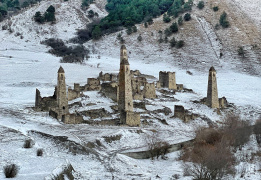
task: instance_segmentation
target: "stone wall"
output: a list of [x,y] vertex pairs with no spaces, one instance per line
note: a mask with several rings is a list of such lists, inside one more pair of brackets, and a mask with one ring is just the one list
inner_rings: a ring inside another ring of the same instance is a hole
[[113,101],[117,102],[118,100],[118,87],[117,83],[113,82],[114,83],[102,83],[101,87],[101,91],[100,92],[105,96],[112,99]]
[[88,77],[87,82],[86,90],[91,91],[99,91],[101,89],[100,80],[95,78],[89,78]]
[[153,83],[145,83],[144,90],[144,97],[147,98],[152,99],[156,98],[156,93],[155,84]]
[[73,90],[70,88],[68,88],[68,101],[70,101],[77,98],[81,97],[81,95],[80,91]]
[[124,124],[131,126],[140,126],[140,114],[135,112],[133,112],[127,111],[129,112],[125,112],[124,114],[126,118],[125,119],[126,123]]
[[179,105],[175,105],[174,108],[174,117],[178,118],[184,121],[185,122],[189,122],[189,121],[194,119],[198,117],[198,115],[196,114],[194,114],[185,109],[184,107]]

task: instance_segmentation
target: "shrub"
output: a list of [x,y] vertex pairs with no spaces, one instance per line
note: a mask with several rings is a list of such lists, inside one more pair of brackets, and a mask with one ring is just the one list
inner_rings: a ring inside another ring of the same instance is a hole
[[183,40],[179,40],[176,45],[176,48],[182,48],[184,46],[185,42]]
[[205,5],[204,2],[205,1],[199,1],[198,5],[196,6],[200,9],[203,9]]
[[199,129],[201,130],[196,131],[196,136],[195,141],[193,147],[189,148],[184,148],[182,156],[183,160],[193,162],[193,164],[184,164],[184,173],[191,176],[195,179],[220,179],[224,176],[228,174],[235,174],[233,164],[235,158],[231,152],[229,146],[228,147],[225,140],[223,137],[221,132],[212,128]]
[[187,21],[191,20],[191,16],[190,13],[186,13],[184,16],[184,20]]
[[42,156],[43,154],[43,149],[37,149],[37,156]]
[[177,43],[174,37],[170,40],[170,45],[171,47],[175,47]]
[[142,36],[140,34],[137,38],[138,41],[142,41]]
[[258,143],[260,147],[261,145],[261,119],[259,120],[257,120],[254,126],[253,131],[255,135],[257,143]]
[[180,27],[183,23],[183,19],[181,15],[178,20],[178,24]]
[[167,37],[171,35],[172,33],[170,29],[168,28],[167,27],[164,31],[165,36],[167,36]]
[[169,15],[164,14],[163,16],[163,20],[165,23],[169,23],[171,20]]
[[61,61],[61,62],[68,63],[82,63],[85,57],[86,58],[87,58],[89,53],[89,50],[84,47],[83,45],[79,45],[71,47],[67,47],[61,39],[49,38],[51,39],[46,40],[42,42],[41,43],[49,46],[53,48],[48,52],[57,56],[63,57]]
[[134,25],[132,28],[132,32],[135,32],[133,33],[137,32],[137,26]]
[[126,32],[128,35],[132,34],[132,28],[130,27],[128,27],[126,31]]
[[170,31],[174,33],[178,32],[178,26],[176,22],[172,23],[172,24],[169,29],[170,29]]
[[168,150],[170,147],[169,143],[165,142],[166,141],[161,141],[158,137],[156,133],[153,133],[153,135],[147,135],[145,138],[145,140],[147,144],[150,154],[151,159],[153,160],[156,155],[157,159],[162,155],[163,157],[167,152],[168,154]]
[[149,25],[152,25],[153,23],[153,19],[150,17],[147,21]]
[[229,23],[227,19],[227,13],[225,12],[223,12],[220,17],[220,21],[219,19],[220,25],[224,28],[228,28],[230,24]]
[[33,141],[30,139],[26,139],[28,140],[25,140],[23,147],[26,148],[31,148],[33,145]]
[[244,59],[245,55],[245,52],[242,46],[239,46],[237,51],[239,56],[243,57]]
[[224,119],[224,125],[223,129],[222,129],[224,133],[224,137],[226,138],[228,144],[234,147],[235,148],[240,148],[249,141],[250,136],[252,132],[248,121],[244,121],[238,116],[240,115],[231,114],[227,114],[225,118]]
[[145,28],[148,28],[148,23],[146,21],[144,24]]
[[35,22],[37,22],[41,24],[44,23],[45,20],[41,13],[42,12],[37,11],[35,14],[34,18]]
[[17,174],[19,169],[17,165],[13,164],[8,165],[4,166],[3,170],[4,168],[4,173],[6,178],[11,178],[16,177]]
[[214,13],[215,12],[219,10],[219,7],[218,6],[214,6],[213,9]]

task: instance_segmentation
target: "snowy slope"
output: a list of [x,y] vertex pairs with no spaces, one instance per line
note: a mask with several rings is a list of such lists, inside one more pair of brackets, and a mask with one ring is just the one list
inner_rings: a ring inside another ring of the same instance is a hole
[[[136,160],[125,156],[119,153],[127,151],[147,150],[145,139],[147,135],[151,135],[153,131],[157,131],[158,137],[171,143],[177,143],[194,138],[194,131],[201,126],[207,126],[206,122],[199,118],[186,124],[180,120],[173,117],[174,105],[181,105],[195,113],[205,116],[215,122],[222,121],[222,116],[217,115],[213,110],[203,105],[191,102],[206,97],[208,69],[212,65],[216,65],[219,97],[225,96],[229,102],[234,104],[245,118],[253,122],[261,115],[261,80],[260,76],[252,76],[234,68],[243,65],[229,55],[225,55],[228,59],[220,59],[216,57],[220,50],[227,46],[219,42],[212,42],[218,34],[213,34],[213,28],[206,18],[200,17],[195,13],[193,20],[183,27],[185,32],[177,35],[177,39],[186,38],[194,43],[189,44],[182,50],[172,50],[165,44],[157,45],[158,31],[166,26],[162,21],[162,17],[156,19],[154,24],[148,29],[138,25],[138,33],[128,36],[124,35],[129,53],[129,60],[131,69],[137,69],[144,73],[158,78],[158,71],[175,71],[177,83],[182,84],[187,88],[193,89],[194,93],[178,93],[172,96],[179,101],[161,97],[158,91],[159,98],[154,101],[148,100],[147,109],[152,110],[160,109],[167,107],[171,109],[171,114],[167,116],[163,114],[155,114],[149,115],[151,124],[138,128],[111,126],[93,126],[85,124],[75,125],[64,125],[51,118],[45,113],[35,112],[30,108],[34,106],[36,88],[40,89],[42,97],[52,95],[57,81],[57,71],[60,65],[64,67],[67,86],[71,86],[75,83],[86,84],[87,78],[96,77],[100,71],[117,73],[119,69],[120,44],[116,39],[117,33],[103,37],[102,41],[94,42],[90,41],[86,45],[95,45],[100,54],[92,54],[90,59],[83,64],[59,64],[59,57],[55,57],[47,53],[48,49],[39,43],[46,38],[57,37],[67,40],[75,36],[76,29],[84,27],[88,20],[79,9],[80,0],[66,2],[54,1],[42,1],[39,5],[26,10],[22,14],[11,18],[13,33],[6,31],[0,31],[0,86],[0,166],[10,163],[16,163],[21,167],[16,179],[30,180],[41,179],[51,174],[53,170],[69,161],[78,173],[79,179],[156,179],[157,174],[162,179],[171,179],[173,174],[179,174],[182,179],[193,179],[189,177],[183,177],[182,162],[178,160],[179,152],[170,153],[168,160]],[[90,142],[95,144],[95,148],[91,150],[89,155],[75,155],[65,147],[56,144],[49,138],[28,134],[31,129],[55,136],[67,136],[69,140],[84,146]],[[31,20],[36,11],[43,11],[51,4],[55,4],[57,11],[57,23],[51,26],[46,24],[39,26]],[[82,103],[96,102],[92,109],[103,107],[110,112],[110,105],[116,104],[109,99],[102,97],[96,92],[87,92],[88,97]],[[261,177],[257,161],[247,164],[248,170],[244,179],[255,179]],[[26,138],[34,138],[35,144],[32,149],[22,149],[23,143]],[[103,11],[104,1],[96,1],[100,4],[90,6],[102,16],[107,14]],[[258,148],[253,139],[244,151],[255,152]],[[115,136],[121,135],[120,140],[109,143],[105,141],[105,137]],[[38,148],[44,148],[44,156],[39,158],[35,155]],[[141,32],[144,40],[139,44],[136,39]],[[18,32],[22,32],[24,39],[14,35]],[[164,119],[169,125],[162,124],[158,119]],[[0,179],[4,178],[1,167],[0,169]],[[186,36],[191,29],[195,29],[192,34]],[[234,177],[240,180],[240,172]],[[187,70],[191,71],[193,75],[186,74]],[[103,145],[98,147],[97,139]],[[9,22],[0,22],[1,26]],[[87,109],[91,107],[83,107]],[[241,168],[240,164],[237,168]]]

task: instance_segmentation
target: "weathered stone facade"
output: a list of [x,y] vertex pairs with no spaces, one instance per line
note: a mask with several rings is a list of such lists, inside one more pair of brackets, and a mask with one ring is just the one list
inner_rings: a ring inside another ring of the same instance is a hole
[[217,86],[216,73],[216,69],[215,71],[214,67],[211,67],[209,71],[208,82],[207,98],[206,102],[207,106],[211,107],[212,108],[219,108],[218,91]]
[[103,95],[112,99],[113,101],[118,102],[118,95],[119,97],[118,91],[119,93],[118,87],[118,83],[114,82],[105,82],[107,83],[102,83],[101,87],[101,91],[100,91]]
[[101,89],[100,80],[97,78],[88,78],[87,81],[86,89],[84,90],[89,91],[99,91]]
[[198,117],[198,115],[192,113],[187,110],[182,106],[178,105],[175,105],[174,108],[174,117],[178,118],[184,121],[185,122],[187,122],[194,119]]
[[156,93],[155,84],[153,83],[145,83],[144,90],[144,97],[150,99],[155,99],[156,97]]
[[57,102],[58,108],[57,106],[58,117],[56,117],[60,120],[66,118],[66,114],[67,116],[69,112],[68,108],[68,104],[67,93],[65,79],[65,73],[63,68],[61,66],[58,71],[57,84]]
[[176,72],[166,72],[160,71],[159,74],[159,84],[157,84],[157,87],[163,88],[174,89],[172,90],[177,90],[176,80],[175,73]]
[[133,110],[133,105],[132,90],[131,81],[130,66],[128,61],[127,50],[126,48],[123,44],[120,51],[120,63],[119,82],[119,92],[118,109],[120,113],[120,123],[129,125],[130,126],[138,126],[140,125],[140,121],[139,114],[134,113]]

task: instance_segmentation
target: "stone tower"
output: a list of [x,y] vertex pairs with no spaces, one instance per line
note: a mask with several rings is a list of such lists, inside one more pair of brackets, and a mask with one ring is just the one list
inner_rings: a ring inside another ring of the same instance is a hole
[[132,126],[139,126],[140,124],[140,115],[133,112],[133,107],[132,90],[131,81],[130,66],[128,61],[127,50],[124,44],[121,46],[120,55],[120,63],[119,82],[119,94],[118,105],[118,109],[120,113],[120,123],[122,124],[126,124]]
[[120,63],[119,82],[119,95],[118,108],[121,113],[122,109],[124,111],[133,111],[133,107],[132,90],[131,83],[130,66],[128,60],[127,54],[127,50],[124,44],[121,48]]
[[57,107],[58,119],[63,121],[64,123],[66,115],[69,113],[68,108],[68,102],[66,88],[65,78],[65,74],[64,69],[60,66],[59,70],[58,70],[57,87]]
[[166,72],[160,71],[159,74],[159,82],[161,87],[164,88],[172,89],[176,90],[177,89],[176,80],[175,72]]
[[219,102],[218,95],[217,84],[216,75],[216,71],[213,66],[212,66],[209,71],[208,82],[207,99],[207,101],[206,102],[209,107],[214,108],[219,108]]

